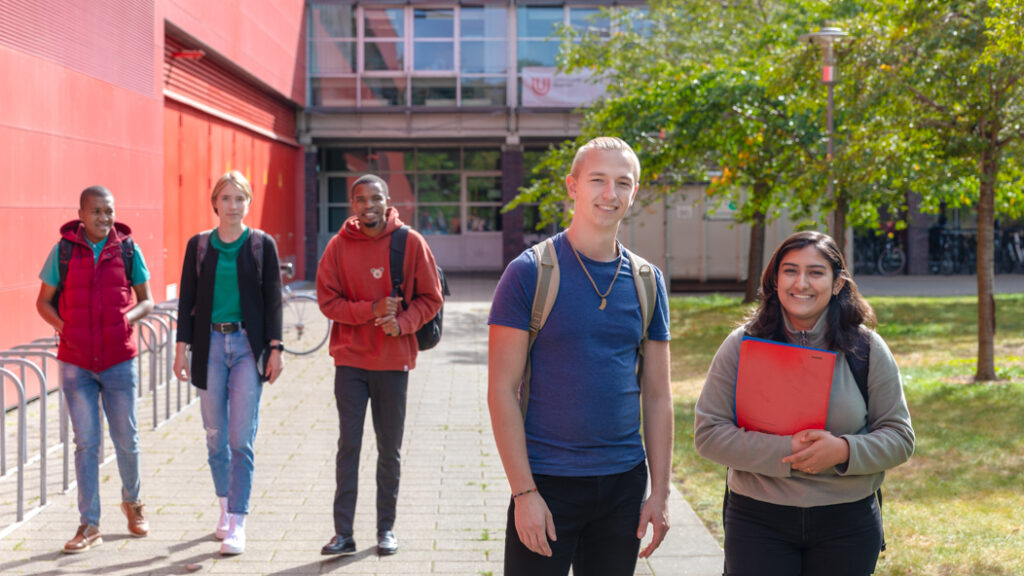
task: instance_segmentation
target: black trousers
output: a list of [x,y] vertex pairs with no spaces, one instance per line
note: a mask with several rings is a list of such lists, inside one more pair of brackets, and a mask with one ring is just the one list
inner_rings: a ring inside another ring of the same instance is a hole
[[647,462],[642,462],[633,469],[621,474],[585,477],[565,477],[533,475],[537,488],[552,513],[558,540],[549,542],[553,555],[547,558],[531,551],[519,540],[514,518],[515,500],[511,501],[508,510],[505,545],[504,576],[566,576],[571,565],[575,576],[632,576],[635,571],[640,542],[636,535],[647,482]]
[[351,536],[358,490],[358,469],[367,403],[369,400],[378,449],[377,474],[377,531],[393,529],[395,520],[400,478],[400,454],[404,431],[408,378],[408,371],[373,371],[337,365],[335,380],[335,394],[339,416],[340,432],[336,462],[336,491],[334,501],[335,534]]
[[855,502],[824,506],[804,508],[771,504],[732,492],[728,494],[724,520],[725,542],[725,575],[731,576],[866,576],[874,572],[882,541],[882,524],[878,503],[874,495]]

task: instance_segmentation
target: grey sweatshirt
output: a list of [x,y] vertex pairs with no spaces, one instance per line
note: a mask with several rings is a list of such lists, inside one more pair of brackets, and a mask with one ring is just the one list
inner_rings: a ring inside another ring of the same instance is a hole
[[[735,423],[735,386],[743,328],[738,328],[729,335],[716,353],[695,409],[694,440],[697,451],[701,456],[729,467],[728,484],[732,491],[759,500],[779,505],[810,507],[857,501],[873,493],[883,483],[884,471],[908,460],[913,451],[915,438],[901,383],[899,370],[889,349],[881,337],[872,330],[868,385],[869,407],[865,403],[843,353],[837,353],[825,430],[847,440],[851,451],[848,462],[814,475],[794,470],[781,459],[791,454],[791,436],[781,436],[738,428]],[[802,333],[793,330],[788,321],[786,327],[790,343],[824,349],[827,321],[824,313],[812,330]]]

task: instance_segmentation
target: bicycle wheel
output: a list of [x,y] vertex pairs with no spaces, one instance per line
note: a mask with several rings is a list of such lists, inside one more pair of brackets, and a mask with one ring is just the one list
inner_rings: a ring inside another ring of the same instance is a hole
[[328,320],[321,312],[315,297],[303,294],[297,294],[286,297],[283,304],[283,342],[286,352],[297,355],[306,355],[318,350],[326,341],[329,335],[330,324]]
[[878,263],[878,268],[883,275],[896,275],[903,271],[905,264],[905,256],[901,248],[897,246],[887,246],[879,258]]

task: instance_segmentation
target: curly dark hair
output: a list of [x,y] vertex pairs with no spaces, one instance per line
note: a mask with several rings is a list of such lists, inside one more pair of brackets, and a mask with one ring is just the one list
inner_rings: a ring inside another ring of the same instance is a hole
[[752,336],[782,342],[787,340],[781,304],[778,295],[778,275],[783,258],[791,251],[813,246],[830,265],[834,278],[845,280],[838,294],[832,297],[826,310],[828,325],[826,340],[829,349],[851,354],[860,335],[860,328],[862,324],[872,328],[876,325],[876,317],[873,309],[860,293],[846,266],[844,257],[833,239],[828,235],[815,231],[805,231],[792,234],[779,245],[762,274],[759,292],[759,305],[746,320],[746,332]]

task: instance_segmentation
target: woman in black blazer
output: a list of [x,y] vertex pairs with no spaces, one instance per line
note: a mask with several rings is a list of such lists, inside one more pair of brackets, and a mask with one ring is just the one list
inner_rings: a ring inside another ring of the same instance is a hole
[[[283,369],[281,280],[277,247],[271,236],[242,224],[252,200],[252,187],[240,172],[232,171],[220,177],[210,198],[220,223],[217,228],[194,236],[188,242],[181,276],[174,372],[179,379],[192,382],[199,390],[202,416],[207,438],[208,458],[221,511],[215,534],[222,541],[220,554],[241,554],[245,547],[245,524],[254,471],[253,446],[258,425],[259,405],[263,381],[274,382]],[[191,367],[187,363],[186,347],[191,347]]]

